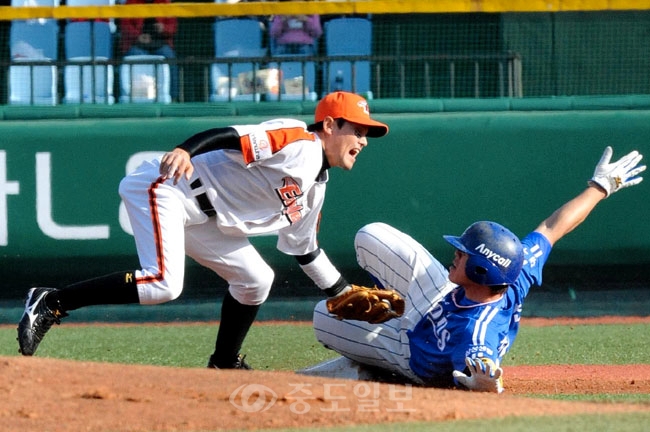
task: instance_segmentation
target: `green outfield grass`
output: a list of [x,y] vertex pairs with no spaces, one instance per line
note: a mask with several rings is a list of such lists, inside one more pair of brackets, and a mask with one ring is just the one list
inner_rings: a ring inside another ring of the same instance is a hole
[[[218,328],[217,324],[127,324],[118,326],[110,325],[64,325],[54,326],[39,348],[38,356],[89,361],[100,361],[186,367],[203,367],[213,348]],[[559,364],[648,364],[648,348],[650,344],[650,324],[604,324],[600,325],[563,325],[543,327],[532,327],[522,326],[518,337],[504,362],[505,366]],[[245,342],[242,352],[248,355],[248,361],[260,370],[295,370],[337,356],[332,352],[325,349],[315,339],[311,326],[306,323],[290,323],[274,324],[260,323],[253,326]],[[15,326],[1,326],[0,331],[0,355],[18,355]]]
[[[63,325],[53,328],[39,348],[38,356],[77,360],[184,367],[204,367],[213,346],[217,329],[216,323],[199,324],[130,324],[121,326],[103,325]],[[536,327],[522,327],[519,336],[503,366],[559,364],[644,364],[648,362],[647,352],[650,345],[650,324],[609,324]],[[260,324],[253,325],[242,351],[248,355],[247,359],[257,370],[296,370],[336,356],[336,354],[323,348],[316,340],[310,325],[304,323]],[[512,432],[524,430],[534,432],[597,431],[636,432],[646,431],[650,420],[650,413],[638,414],[553,417],[538,419],[515,418],[479,421],[459,421],[435,424],[436,432],[482,431],[498,428],[500,432]],[[619,402],[650,404],[650,394],[613,395],[601,395],[567,396],[557,395],[552,397],[568,400]],[[396,430],[423,431],[431,430],[431,424],[410,423],[402,425],[323,429],[300,429],[301,432],[319,430],[338,431],[342,430],[384,432]],[[18,355],[15,326],[1,326],[0,331],[0,355],[9,356]]]
[[648,355],[648,348],[650,344],[650,324],[602,324],[600,325],[562,325],[543,327],[530,327],[523,325],[515,342],[505,361],[505,365],[585,364],[646,364],[650,362]]
[[[218,325],[205,323],[201,325],[169,324],[162,325],[146,324],[126,324],[121,326],[91,325],[68,325],[54,326],[39,347],[37,356],[89,361],[98,361],[184,367],[204,367],[214,348]],[[324,348],[316,341],[311,326],[307,324],[301,323],[296,325],[288,324],[271,325],[265,324],[254,325],[245,342],[242,352],[248,355],[248,361],[258,370],[293,370],[317,363],[325,359],[335,357],[335,353]],[[3,326],[0,330],[0,355],[18,355],[15,327]]]
[[[606,415],[583,415],[544,417],[518,417],[501,419],[467,420],[430,424],[432,423],[395,423],[388,425],[372,425],[349,427],[323,428],[302,428],[299,432],[314,432],[318,431],[337,432],[351,431],[356,432],[390,432],[397,431],[420,432],[484,432],[488,431],[509,432],[582,432],[586,431],[597,432],[648,432],[647,424],[650,420],[650,413],[631,413],[626,414]],[[297,432],[297,429],[273,429],[271,430],[262,430],[257,432]]]

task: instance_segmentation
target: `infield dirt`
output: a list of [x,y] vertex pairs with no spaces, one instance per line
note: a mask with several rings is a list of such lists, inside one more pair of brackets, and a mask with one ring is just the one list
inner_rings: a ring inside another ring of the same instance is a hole
[[[471,393],[458,390],[423,389],[410,386],[308,377],[289,372],[265,371],[226,371],[71,361],[47,358],[17,357],[0,357],[0,430],[34,432],[116,431],[125,432],[224,430],[364,424],[382,422],[431,421],[531,415],[555,415],[577,413],[650,412],[650,406],[643,404],[568,402],[536,398],[543,394],[650,393],[650,365],[602,366],[570,365],[523,367],[506,367],[507,391],[501,395]],[[545,325],[548,321],[527,319],[526,325]],[[626,318],[604,318],[605,322],[625,322]],[[649,318],[630,318],[636,322],[649,322]]]

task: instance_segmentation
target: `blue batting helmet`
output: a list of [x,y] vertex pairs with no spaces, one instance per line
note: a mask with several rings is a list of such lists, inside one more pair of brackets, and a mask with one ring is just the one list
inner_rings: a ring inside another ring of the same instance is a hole
[[524,260],[522,244],[516,235],[501,225],[491,221],[478,221],[469,226],[460,237],[447,235],[443,236],[445,240],[459,250],[469,255],[466,267],[466,274],[469,279],[481,285],[494,286],[505,286],[513,284],[519,276]]

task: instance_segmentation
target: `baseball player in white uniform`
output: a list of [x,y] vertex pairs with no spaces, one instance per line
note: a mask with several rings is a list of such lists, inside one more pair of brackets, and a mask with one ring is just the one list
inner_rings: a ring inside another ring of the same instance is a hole
[[[518,331],[524,300],[532,285],[541,285],[543,268],[554,244],[584,221],[598,203],[620,189],[640,183],[645,166],[638,165],[642,157],[636,150],[610,164],[612,149],[607,146],[586,189],[559,208],[521,241],[505,227],[491,221],[480,221],[473,224],[460,236],[443,236],[455,249],[455,258],[448,270],[421,245],[409,236],[383,223],[376,223],[365,226],[356,234],[355,245],[359,265],[369,273],[379,286],[391,286],[405,298],[405,310],[403,315],[380,324],[338,319],[328,312],[325,301],[319,302],[314,311],[314,327],[317,339],[325,346],[360,364],[377,368],[407,382],[434,387],[459,387],[464,389],[499,393],[503,390],[501,360],[513,344]],[[309,374],[323,374],[317,366],[304,371]],[[328,368],[331,363],[325,362],[321,367]]]
[[283,253],[295,256],[302,269],[327,296],[335,296],[351,288],[318,245],[317,236],[319,217],[324,200],[329,167],[351,170],[358,155],[368,144],[367,137],[381,137],[388,133],[388,126],[371,118],[367,102],[360,95],[344,92],[334,92],[323,98],[317,106],[313,124],[287,119],[277,119],[258,124],[212,129],[196,134],[160,158],[145,163],[121,181],[119,191],[126,207],[133,230],[140,266],[139,270],[118,272],[58,289],[41,287],[29,289],[24,313],[18,326],[18,341],[23,355],[33,355],[46,332],[70,311],[90,305],[140,303],[148,306],[177,299],[183,288],[185,255],[189,256],[227,281],[229,286],[223,302],[215,350],[208,362],[209,367],[250,369],[238,352],[260,306],[268,296],[274,277],[274,272],[249,242],[248,237],[263,234],[277,234],[277,248]]

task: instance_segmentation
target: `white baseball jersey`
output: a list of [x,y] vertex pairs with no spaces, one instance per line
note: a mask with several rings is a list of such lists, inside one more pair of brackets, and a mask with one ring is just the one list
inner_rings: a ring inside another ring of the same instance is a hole
[[252,126],[233,126],[241,138],[243,153],[235,150],[214,151],[195,156],[192,160],[196,171],[217,213],[216,219],[219,227],[225,234],[241,236],[278,233],[278,248],[289,255],[302,255],[317,249],[316,236],[318,216],[322,207],[328,174],[323,168],[323,151],[321,143],[316,135],[306,131],[305,123],[295,120],[279,119]]
[[[171,180],[163,181],[159,173],[160,159],[145,163],[121,181],[120,190],[132,226],[141,267],[135,274],[141,304],[156,304],[172,300],[182,292],[186,254],[217,273],[229,283],[231,295],[242,304],[261,304],[268,295],[273,279],[273,272],[248,240],[248,236],[274,234],[278,236],[277,246],[280,251],[292,255],[302,255],[316,250],[319,215],[323,203],[328,176],[321,142],[317,135],[307,131],[305,122],[286,119],[279,119],[257,125],[233,126],[240,136],[241,150],[216,150],[193,156],[192,161],[195,171],[190,181],[183,179],[175,186]],[[216,212],[216,216],[210,217],[202,210],[197,198],[204,194]]]

